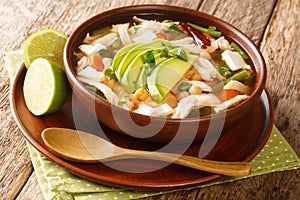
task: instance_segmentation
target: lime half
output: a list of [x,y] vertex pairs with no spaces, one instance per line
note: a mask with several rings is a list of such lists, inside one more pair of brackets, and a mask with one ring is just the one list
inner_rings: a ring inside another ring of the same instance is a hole
[[27,107],[34,115],[38,116],[43,115],[50,114],[59,110],[64,103],[66,99],[68,93],[69,87],[65,73],[63,69],[59,65],[52,61],[42,58],[39,58],[32,62],[32,63],[27,71],[24,82],[23,90],[25,101]]
[[24,48],[24,54],[25,66],[28,68],[33,61],[38,58],[44,58],[48,60],[53,61],[57,63],[61,66],[63,67],[64,66],[63,61],[63,53],[65,44],[67,39],[67,35],[57,30],[51,29],[46,29],[34,33],[26,40]]

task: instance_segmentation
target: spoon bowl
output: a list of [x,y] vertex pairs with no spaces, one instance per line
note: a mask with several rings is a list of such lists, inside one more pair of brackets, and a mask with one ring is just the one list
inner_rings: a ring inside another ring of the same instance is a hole
[[218,174],[232,176],[246,176],[250,174],[251,168],[250,164],[246,162],[227,162],[215,161],[184,155],[170,153],[151,151],[146,151],[127,149],[117,146],[108,141],[94,135],[84,132],[76,130],[63,128],[48,128],[42,131],[42,139],[51,152],[64,159],[75,162],[84,163],[92,163],[105,162],[122,159],[136,158],[158,160],[177,164],[195,169]]

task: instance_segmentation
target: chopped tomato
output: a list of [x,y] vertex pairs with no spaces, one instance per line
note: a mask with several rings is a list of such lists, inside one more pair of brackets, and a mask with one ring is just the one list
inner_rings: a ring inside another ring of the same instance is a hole
[[102,61],[103,59],[101,55],[96,53],[92,55],[91,58],[91,66],[97,70],[99,71],[103,71],[104,67],[104,65]]
[[237,92],[239,91],[233,90],[224,90],[224,95],[225,101],[229,100],[229,99],[233,98],[241,93]]
[[157,37],[163,39],[164,37],[162,33],[156,33]]

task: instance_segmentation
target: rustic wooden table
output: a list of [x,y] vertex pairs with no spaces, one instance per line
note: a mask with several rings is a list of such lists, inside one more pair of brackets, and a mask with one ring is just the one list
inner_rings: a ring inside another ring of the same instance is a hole
[[[97,1],[61,0],[17,0],[0,1],[0,43],[1,53],[8,51],[22,49],[25,41],[28,36],[36,31],[50,27],[69,33],[84,20],[100,12],[113,8],[136,4],[165,4],[182,6],[210,13],[231,23],[249,36],[260,49],[267,63],[268,77],[266,87],[270,94],[274,105],[275,113],[275,123],[296,153],[300,156],[300,111],[299,107],[300,99],[300,39],[300,0],[228,0],[224,1],[220,0],[125,0],[101,0]],[[9,92],[10,84],[8,75],[4,67],[3,58],[0,62],[0,144],[0,199],[43,199],[31,162],[25,140],[22,136],[13,118],[9,105]],[[225,184],[213,186],[202,189],[195,189],[190,191],[176,192],[159,196],[146,198],[144,199],[299,199],[300,193],[300,169],[296,170],[273,173]]]

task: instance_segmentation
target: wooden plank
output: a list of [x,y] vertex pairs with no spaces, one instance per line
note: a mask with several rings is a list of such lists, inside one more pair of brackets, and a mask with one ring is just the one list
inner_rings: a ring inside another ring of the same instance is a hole
[[300,155],[300,111],[299,107],[300,103],[300,66],[299,68],[300,58],[299,54],[300,52],[300,31],[300,17],[299,13],[300,7],[300,1],[294,0],[289,0],[285,1],[281,0],[276,8],[266,32],[261,46],[261,50],[266,60],[268,72],[267,88],[271,95],[275,110],[275,122],[277,126],[286,138],[290,144],[295,150],[298,155]]
[[36,177],[35,171],[29,178],[26,185],[22,188],[22,190],[18,196],[17,196],[16,200],[24,200],[33,199],[40,200],[44,199],[42,192],[37,180],[37,175]]
[[265,28],[272,13],[276,0],[263,0],[259,1],[247,0],[240,1],[232,0],[221,1],[217,0],[218,1],[205,0],[200,6],[199,10],[209,13],[226,21],[238,28],[248,36],[258,45],[264,33]]

